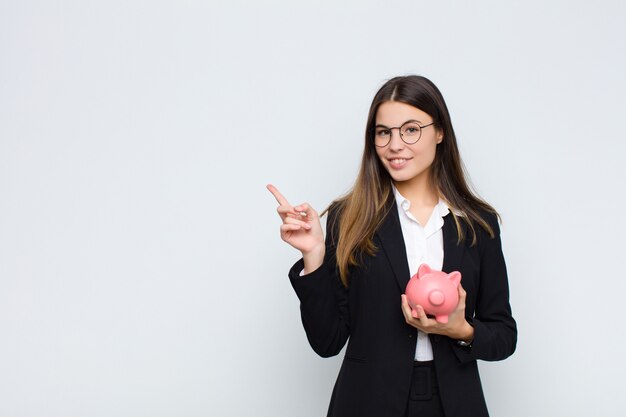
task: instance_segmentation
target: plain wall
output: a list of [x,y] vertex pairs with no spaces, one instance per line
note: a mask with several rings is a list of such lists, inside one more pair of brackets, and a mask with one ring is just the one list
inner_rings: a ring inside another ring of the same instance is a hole
[[476,190],[502,213],[502,238],[509,274],[513,312],[519,326],[518,352],[504,362],[480,364],[486,398],[493,416],[564,415],[622,416],[626,411],[622,394],[626,332],[623,325],[625,165],[626,7],[621,1],[344,1],[12,1],[0,0],[0,417],[45,416],[323,416],[342,357],[319,359],[308,346],[287,272],[300,254],[280,240],[276,202],[264,186],[273,182],[293,204],[309,202],[319,211],[352,186],[360,162],[367,111],[374,92],[390,77],[413,73],[425,75],[437,84],[447,100],[463,157]]

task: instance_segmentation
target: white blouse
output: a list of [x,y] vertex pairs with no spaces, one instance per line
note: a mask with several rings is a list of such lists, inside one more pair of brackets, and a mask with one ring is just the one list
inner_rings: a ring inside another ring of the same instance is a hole
[[[423,227],[410,212],[410,201],[401,195],[395,186],[393,186],[394,195],[396,199],[402,232],[406,248],[408,264],[411,277],[415,274],[422,263],[427,263],[432,269],[441,270],[443,263],[443,232],[444,216],[449,213],[449,206],[440,198],[438,204],[434,207],[431,216]],[[415,358],[416,361],[428,361],[433,360],[433,354],[431,342],[428,334],[418,330]]]

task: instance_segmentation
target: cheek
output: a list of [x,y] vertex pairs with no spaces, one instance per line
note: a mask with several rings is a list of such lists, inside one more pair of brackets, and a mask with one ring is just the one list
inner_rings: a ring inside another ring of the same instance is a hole
[[436,140],[425,142],[420,144],[422,145],[413,149],[414,153],[418,158],[426,160],[433,160],[435,156],[436,152]]
[[420,146],[415,146],[412,148],[412,152],[415,158],[416,158],[420,160],[429,160],[435,153],[435,149],[431,148],[430,144],[422,143],[421,142]]
[[428,169],[433,163],[435,158],[436,152],[436,148],[428,146],[422,146],[417,149],[413,149],[413,154],[416,168],[420,170]]

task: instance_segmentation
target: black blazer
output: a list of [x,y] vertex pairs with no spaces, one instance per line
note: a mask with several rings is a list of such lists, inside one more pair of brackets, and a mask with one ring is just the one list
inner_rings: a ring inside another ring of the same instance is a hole
[[[332,395],[328,412],[328,417],[403,417],[407,404],[418,331],[406,323],[401,310],[401,298],[410,277],[405,247],[395,200],[383,223],[375,233],[374,242],[378,249],[376,256],[364,256],[360,267],[350,269],[350,284],[347,289],[341,284],[336,265],[336,249],[337,233],[332,220],[338,214],[334,205],[328,212],[325,259],[322,267],[304,276],[298,276],[304,265],[302,259],[295,263],[289,272],[290,281],[300,301],[301,318],[309,342],[316,353],[323,357],[336,356],[348,340],[346,352]],[[494,214],[484,214],[497,235],[493,239],[477,225],[477,245],[471,247],[471,234],[466,232],[466,240],[457,246],[457,225],[450,213],[445,216],[443,229],[444,251],[443,272],[461,271],[462,285],[466,291],[466,317],[475,330],[472,348],[462,347],[446,336],[430,335],[441,399],[447,417],[488,415],[480,381],[476,360],[496,361],[504,359],[514,352],[517,339],[516,324],[511,313],[506,266],[502,252],[499,227]]]

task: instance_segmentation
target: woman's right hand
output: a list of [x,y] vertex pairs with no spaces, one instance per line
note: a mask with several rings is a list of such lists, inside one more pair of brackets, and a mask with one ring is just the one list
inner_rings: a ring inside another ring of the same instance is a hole
[[284,196],[283,196],[274,185],[268,184],[267,188],[274,196],[279,204],[277,211],[283,223],[280,227],[281,238],[293,247],[301,251],[305,261],[305,269],[310,271],[314,269],[322,263],[325,252],[325,246],[323,232],[318,214],[308,203],[304,203],[297,206],[291,206]]

